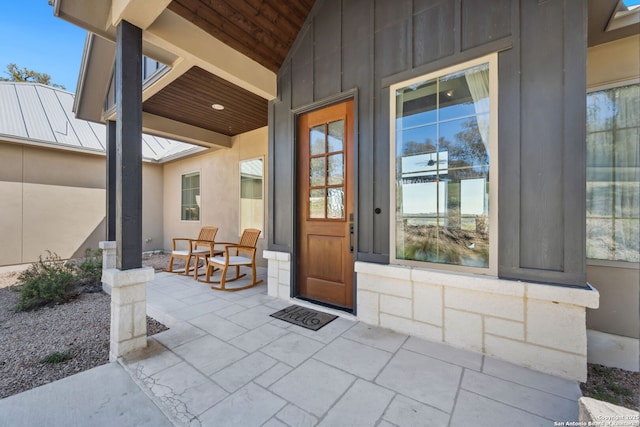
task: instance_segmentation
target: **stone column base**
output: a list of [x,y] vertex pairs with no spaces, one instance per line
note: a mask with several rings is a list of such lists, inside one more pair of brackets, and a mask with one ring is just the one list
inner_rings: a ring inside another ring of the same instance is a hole
[[282,299],[289,300],[291,295],[290,276],[291,265],[289,253],[270,251],[265,250],[262,257],[268,260],[268,284],[267,288],[269,296],[277,297]]
[[146,283],[154,278],[154,270],[149,267],[120,271],[114,268],[103,270],[102,281],[111,288],[111,319],[110,342],[110,361],[114,361],[126,354],[146,347],[147,343],[146,316]]
[[579,408],[579,419],[580,425],[591,426],[640,426],[640,416],[639,412],[609,403],[586,397],[581,397],[578,402]]
[[358,320],[402,333],[484,354],[529,368],[575,381],[587,381],[587,354],[586,309],[599,307],[599,292],[592,287],[573,288],[504,279],[488,276],[439,271],[434,269],[369,263],[357,261],[355,267],[357,278],[357,312]]
[[[115,241],[99,241],[99,247],[102,251],[103,261],[102,268],[103,270],[116,268],[116,262],[117,250],[116,252],[117,245]],[[103,281],[102,287],[104,292],[111,295],[111,287]]]

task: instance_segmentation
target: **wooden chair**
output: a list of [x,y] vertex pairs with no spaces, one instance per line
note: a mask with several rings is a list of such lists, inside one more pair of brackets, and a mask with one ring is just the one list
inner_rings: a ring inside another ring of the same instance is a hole
[[[178,274],[182,274],[182,272],[173,270],[174,259],[177,258],[185,259],[185,264],[184,275],[189,275],[190,267],[192,258],[195,258],[194,269],[194,276],[197,280],[198,263],[200,258],[204,258],[205,266],[210,257],[223,254],[223,250],[215,250],[215,237],[219,228],[211,226],[206,226],[201,229],[197,239],[183,238],[172,238],[172,250],[167,271]],[[187,249],[178,249],[178,243],[179,241],[188,242]]]
[[[224,256],[213,256],[209,259],[206,271],[206,277],[205,282],[221,285],[219,287],[215,286],[211,286],[212,289],[226,291],[236,291],[249,288],[262,283],[262,280],[256,281],[256,266],[255,261],[257,240],[258,241],[261,231],[257,229],[245,229],[238,244],[217,243],[225,245]],[[234,281],[246,275],[247,274],[240,274],[240,266],[250,267],[252,270],[252,279],[249,285],[237,288],[226,288],[226,282]],[[211,281],[211,274],[219,267],[222,271],[220,281]],[[225,277],[229,267],[235,267],[235,277],[228,279]]]

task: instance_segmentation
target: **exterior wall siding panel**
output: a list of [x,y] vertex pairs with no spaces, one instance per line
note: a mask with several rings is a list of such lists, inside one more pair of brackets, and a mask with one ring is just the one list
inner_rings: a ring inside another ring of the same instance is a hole
[[[444,1],[432,7],[420,12],[414,12],[413,23],[413,60],[414,66],[419,66],[454,54],[455,20],[454,5],[452,1]],[[438,43],[431,43],[429,35],[434,32],[440,34],[441,38]]]
[[[295,110],[352,89],[357,89],[358,198],[357,203],[358,260],[388,264],[390,219],[389,204],[389,85],[499,50],[499,229],[499,277],[584,286],[584,200],[577,188],[584,185],[584,166],[570,157],[579,156],[577,142],[584,134],[584,79],[586,36],[580,30],[586,23],[586,5],[578,0],[568,0],[542,3],[513,0],[494,0],[483,2],[452,0],[357,1],[321,0],[315,5],[279,74],[280,94],[291,92],[291,101],[284,98],[271,106],[275,131],[270,142],[272,146],[275,194],[271,209],[274,225],[270,248],[293,253],[295,213],[292,180],[294,169]],[[579,78],[567,86],[569,70]],[[331,55],[336,45],[341,46],[341,55]]]
[[561,149],[563,136],[563,45],[561,36],[556,30],[562,27],[562,2],[547,2],[541,5],[533,2],[524,2],[522,13],[530,18],[522,21],[521,75],[521,154],[520,164],[521,174],[521,233],[520,266],[525,268],[558,271],[562,271],[564,246],[563,237],[563,186],[564,162]]
[[462,0],[461,9],[461,49],[465,51],[497,39],[511,35],[511,14],[512,0],[493,0],[489,2],[481,2],[473,0]]

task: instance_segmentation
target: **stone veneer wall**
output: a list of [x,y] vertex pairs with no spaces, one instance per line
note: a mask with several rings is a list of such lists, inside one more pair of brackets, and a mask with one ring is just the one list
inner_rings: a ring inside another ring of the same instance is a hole
[[[585,308],[597,308],[599,295],[595,289],[581,289],[499,279],[493,277],[444,272],[408,267],[356,262],[355,269],[357,276],[357,318],[363,322],[430,340],[481,353],[540,371],[578,381],[586,381],[587,344]],[[272,296],[288,299],[290,295],[290,257],[288,253],[265,251],[264,255],[269,261],[268,293]]]
[[268,295],[271,296],[286,299],[290,298],[290,253],[277,252],[265,250],[263,253],[263,258],[268,260],[268,279],[267,283],[268,291]]

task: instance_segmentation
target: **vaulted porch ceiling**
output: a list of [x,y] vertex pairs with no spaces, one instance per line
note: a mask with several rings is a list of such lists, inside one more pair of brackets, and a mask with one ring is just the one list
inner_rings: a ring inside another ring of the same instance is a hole
[[173,0],[167,8],[228,45],[276,73],[280,67],[313,5],[315,0],[293,0],[289,1],[275,0]]

